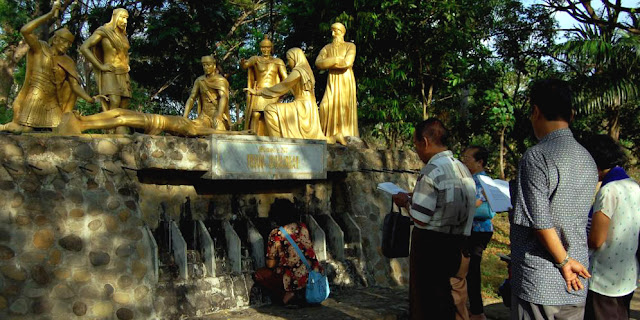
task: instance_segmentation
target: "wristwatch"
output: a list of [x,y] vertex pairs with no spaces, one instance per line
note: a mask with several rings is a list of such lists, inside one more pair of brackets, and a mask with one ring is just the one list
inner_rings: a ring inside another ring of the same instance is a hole
[[562,262],[558,263],[554,263],[554,266],[559,269],[563,268],[568,262],[570,258],[568,254],[567,255],[566,257]]

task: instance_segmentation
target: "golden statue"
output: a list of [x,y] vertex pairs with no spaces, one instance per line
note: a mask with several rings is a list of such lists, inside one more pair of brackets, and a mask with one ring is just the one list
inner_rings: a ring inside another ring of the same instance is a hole
[[[272,57],[272,53],[273,45],[266,35],[260,43],[260,49],[263,56],[252,56],[249,60],[241,59],[240,66],[244,69],[248,69],[248,88],[256,90],[272,86],[279,83],[287,77],[286,67],[283,61],[278,58]],[[245,112],[245,129],[250,129],[261,136],[266,135],[264,117],[263,115],[264,107],[269,104],[278,102],[279,97],[270,98],[272,97],[255,96],[247,93],[247,106]]]
[[218,130],[229,130],[231,126],[229,108],[229,83],[225,78],[217,73],[216,65],[216,61],[213,56],[210,55],[201,57],[201,60],[205,75],[198,77],[194,83],[192,91],[185,105],[184,118],[187,118],[197,98],[197,117],[194,121],[196,126],[212,128]]
[[271,87],[259,89],[245,88],[252,95],[277,98],[291,90],[294,96],[294,101],[289,103],[275,103],[267,105],[264,109],[267,135],[278,137],[327,140],[328,144],[337,142],[347,144],[341,135],[326,137],[321,130],[314,88],[315,84],[315,78],[303,51],[298,48],[291,48],[286,54],[287,62],[292,70],[282,82]]
[[215,134],[250,134],[250,132],[244,131],[235,131],[217,130],[213,128],[198,125],[198,123],[182,116],[177,116],[153,114],[138,112],[126,109],[117,108],[97,114],[82,116],[76,112],[70,112],[63,115],[62,120],[57,128],[54,132],[65,135],[80,135],[84,130],[97,129],[101,129],[106,130],[118,127],[125,126],[144,130],[146,134],[157,135],[164,131],[174,135],[183,136],[201,136]]
[[52,128],[58,125],[64,112],[70,112],[74,107],[78,96],[91,103],[99,96],[93,97],[89,96],[79,84],[80,78],[73,60],[65,54],[74,41],[74,36],[65,28],[55,31],[49,43],[39,40],[34,32],[38,27],[55,18],[60,10],[60,2],[56,0],[50,12],[31,21],[22,27],[20,31],[29,47],[27,58],[26,74],[24,83],[13,104],[13,118],[11,122],[0,126],[0,131],[25,132],[31,131],[35,128]]
[[339,134],[346,136],[359,136],[357,117],[357,106],[355,77],[352,69],[356,53],[356,47],[354,43],[344,41],[344,36],[346,32],[345,26],[341,23],[335,23],[331,26],[332,32],[333,42],[323,47],[318,56],[315,63],[316,67],[320,69],[328,69],[329,71],[325,93],[320,105],[320,120],[324,134],[328,136]]
[[[109,102],[102,101],[102,105],[103,111],[119,108],[127,108],[131,98],[131,88],[129,74],[130,69],[129,64],[129,49],[130,47],[126,32],[127,20],[129,16],[127,11],[121,7],[113,10],[111,21],[95,30],[91,36],[81,45],[80,51],[86,58],[92,64],[100,94],[109,97]],[[115,132],[122,133],[126,133],[126,128],[118,128]]]

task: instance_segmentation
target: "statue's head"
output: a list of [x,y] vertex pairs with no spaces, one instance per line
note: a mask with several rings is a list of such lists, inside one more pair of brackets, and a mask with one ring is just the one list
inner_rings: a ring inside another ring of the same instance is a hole
[[338,22],[337,22],[333,24],[332,24],[331,28],[332,32],[332,36],[335,38],[338,37],[342,37],[344,36],[346,32],[346,28],[342,23]]
[[51,43],[52,47],[58,54],[62,54],[66,53],[69,48],[72,44],[75,38],[73,34],[66,28],[62,28],[55,31],[53,36],[51,39]]
[[126,31],[126,27],[128,22],[129,15],[127,10],[123,8],[117,8],[113,10],[112,14],[112,18],[110,22],[108,24],[115,28],[119,29],[123,31]]
[[264,38],[260,43],[260,50],[263,56],[270,56],[272,53],[273,45],[266,34],[265,34]]
[[210,74],[215,73],[216,69],[216,62],[215,58],[211,55],[206,55],[201,58],[201,61],[205,74],[209,75]]

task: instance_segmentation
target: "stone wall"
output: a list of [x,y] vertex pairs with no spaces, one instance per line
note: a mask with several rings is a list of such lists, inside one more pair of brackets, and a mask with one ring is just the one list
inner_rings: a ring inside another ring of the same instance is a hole
[[[102,135],[75,137],[60,137],[46,134],[0,135],[0,295],[0,319],[62,319],[66,318],[127,319],[177,318],[181,315],[201,315],[212,311],[268,302],[253,285],[250,274],[255,267],[255,254],[263,254],[243,238],[238,261],[233,261],[228,247],[209,258],[218,259],[213,276],[198,258],[183,265],[190,274],[186,280],[175,270],[177,257],[163,251],[162,239],[153,239],[170,219],[181,231],[181,235],[188,239],[192,230],[185,221],[207,221],[207,228],[218,245],[230,241],[217,228],[223,223],[234,229],[237,237],[247,237],[246,225],[258,227],[267,218],[269,205],[277,198],[287,198],[295,202],[310,223],[316,223],[326,236],[327,252],[324,262],[334,286],[406,285],[408,272],[407,259],[385,259],[380,252],[381,221],[390,208],[390,197],[375,189],[379,182],[392,181],[406,188],[412,187],[418,175],[391,171],[378,172],[367,169],[418,170],[421,164],[415,153],[371,150],[355,143],[347,147],[329,146],[327,180],[297,181],[216,181],[201,178],[211,166],[210,140],[138,135],[119,137]],[[198,255],[198,250],[188,250],[187,256]],[[231,268],[231,262],[239,262],[238,269]]]

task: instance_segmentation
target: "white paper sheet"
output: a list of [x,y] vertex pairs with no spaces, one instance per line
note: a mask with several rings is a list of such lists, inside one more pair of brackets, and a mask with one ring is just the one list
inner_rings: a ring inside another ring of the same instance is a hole
[[494,212],[504,212],[509,210],[512,208],[509,187],[509,185],[507,181],[496,179],[494,180],[487,176],[482,175],[478,175],[480,183],[484,190],[485,195],[489,204],[491,208]]
[[391,182],[383,182],[378,184],[377,189],[388,193],[392,195],[402,192],[403,193],[408,193],[408,191],[404,189],[401,188],[395,184]]

